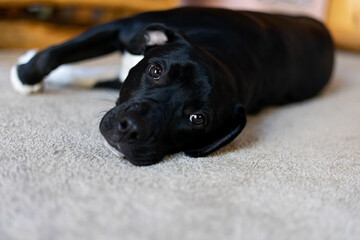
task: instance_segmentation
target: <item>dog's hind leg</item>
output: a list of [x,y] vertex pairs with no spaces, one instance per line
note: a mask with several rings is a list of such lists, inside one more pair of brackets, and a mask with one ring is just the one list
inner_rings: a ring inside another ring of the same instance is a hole
[[25,94],[29,94],[41,90],[44,77],[48,75],[54,69],[63,64],[79,61],[104,55],[116,51],[120,48],[118,39],[119,29],[118,22],[115,21],[110,23],[98,26],[84,33],[73,39],[61,44],[50,47],[37,53],[30,54],[11,69],[11,81],[16,91]]
[[119,65],[103,66],[82,66],[66,64],[60,66],[56,69],[52,71],[49,75],[45,77],[44,81],[46,85],[59,86],[64,87],[89,88],[99,87],[108,88],[119,88],[121,84],[119,77]]
[[81,88],[107,88],[120,89],[122,82],[126,79],[129,72],[131,68],[135,66],[138,62],[142,60],[143,56],[141,55],[133,55],[126,51],[121,54],[119,61],[115,61],[119,64],[114,65],[110,65],[102,66],[97,65],[93,62],[91,67],[88,65],[79,65],[65,64],[60,66],[56,69],[52,71],[49,75],[45,77],[44,81],[46,85],[63,86],[67,86]]

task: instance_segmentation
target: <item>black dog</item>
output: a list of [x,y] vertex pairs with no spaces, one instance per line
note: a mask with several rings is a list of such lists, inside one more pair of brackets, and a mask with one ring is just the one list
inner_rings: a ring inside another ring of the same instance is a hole
[[104,116],[100,124],[100,131],[108,143],[135,165],[148,165],[158,162],[167,154],[184,151],[186,155],[194,157],[205,156],[230,142],[241,132],[245,125],[247,112],[254,113],[268,105],[278,105],[306,99],[316,95],[328,81],[332,72],[334,49],[333,42],[326,28],[319,22],[306,17],[294,17],[254,12],[201,8],[181,8],[168,11],[151,12],[111,22],[91,29],[78,37],[59,45],[53,46],[38,53],[27,63],[18,65],[13,72],[13,83],[16,88],[21,88],[30,92],[40,89],[39,84],[45,76],[62,64],[88,59],[118,50],[122,52],[126,51],[136,55],[144,55],[143,59],[131,70],[121,87],[120,94],[115,107]]

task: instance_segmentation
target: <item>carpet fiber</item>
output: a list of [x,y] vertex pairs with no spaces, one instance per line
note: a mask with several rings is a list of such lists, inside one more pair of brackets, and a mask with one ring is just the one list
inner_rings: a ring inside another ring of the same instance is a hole
[[[181,153],[168,156],[161,163],[147,167],[135,167],[125,160],[117,157],[104,147],[98,128],[101,117],[114,103],[118,93],[111,91],[49,88],[43,93],[26,97],[16,94],[10,85],[9,76],[10,67],[23,52],[1,50],[0,58],[0,239],[33,240],[132,239],[136,240],[147,239],[171,240],[182,239],[243,239],[287,239],[359,239],[360,235],[360,55],[338,51],[336,68],[331,84],[317,97],[303,102],[279,107],[268,108],[257,115],[249,117],[247,127],[231,144],[206,158],[192,159]],[[111,60],[102,60],[105,64]]]

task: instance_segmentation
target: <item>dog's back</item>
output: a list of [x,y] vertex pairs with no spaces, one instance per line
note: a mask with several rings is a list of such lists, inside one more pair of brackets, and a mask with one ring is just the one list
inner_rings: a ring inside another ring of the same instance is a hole
[[243,11],[234,11],[221,9],[193,8],[183,8],[168,11],[142,15],[144,23],[157,21],[182,30],[191,42],[200,46],[224,63],[238,82],[239,91],[243,99],[238,99],[245,104],[248,112],[255,112],[268,105],[277,105],[306,99],[313,96],[319,92],[329,80],[333,65],[334,46],[330,34],[323,24],[313,19],[305,17],[294,17],[281,15]]

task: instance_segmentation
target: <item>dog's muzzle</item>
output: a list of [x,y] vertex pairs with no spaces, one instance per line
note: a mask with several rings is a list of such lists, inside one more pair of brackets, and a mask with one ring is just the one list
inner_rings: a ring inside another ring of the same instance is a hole
[[102,120],[100,124],[100,130],[102,134],[106,140],[111,146],[116,147],[117,144],[121,143],[125,143],[130,144],[138,142],[145,141],[149,134],[149,130],[147,125],[142,118],[138,112],[132,111],[127,111],[123,113],[118,113],[115,108],[106,114]]
[[104,138],[110,150],[119,156],[123,155],[131,162],[136,165],[149,165],[159,160],[164,156],[164,152],[156,146],[158,144],[156,140],[160,129],[156,125],[160,123],[157,119],[160,113],[148,106],[141,106],[137,105],[137,107],[130,108],[126,108],[122,106],[118,106],[110,110],[103,118],[100,123],[100,131]]

